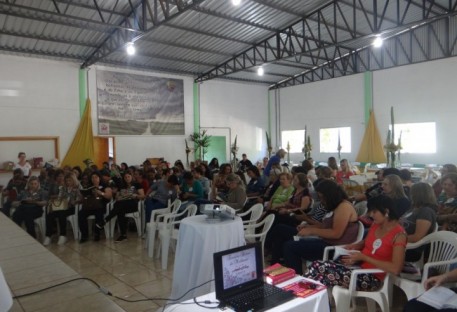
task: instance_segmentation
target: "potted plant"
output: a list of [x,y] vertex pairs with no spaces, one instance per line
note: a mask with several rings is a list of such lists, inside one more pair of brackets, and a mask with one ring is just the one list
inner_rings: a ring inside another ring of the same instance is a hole
[[204,157],[208,150],[209,145],[210,147],[211,136],[207,134],[207,130],[203,130],[202,132],[194,132],[194,133],[190,135],[189,139],[195,144],[195,148],[196,152],[198,149],[198,154],[200,155],[200,159],[204,161]]

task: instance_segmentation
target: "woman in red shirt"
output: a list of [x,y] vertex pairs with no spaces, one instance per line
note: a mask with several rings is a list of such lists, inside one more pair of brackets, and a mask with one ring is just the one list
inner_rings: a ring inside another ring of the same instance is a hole
[[[358,243],[345,246],[346,250],[353,250],[348,256],[344,256],[341,260],[333,261],[315,261],[310,265],[308,273],[304,276],[318,281],[329,287],[337,285],[348,288],[351,274],[355,266],[365,269],[372,268],[377,268],[396,275],[400,273],[403,267],[407,240],[406,234],[398,221],[398,217],[394,212],[392,199],[384,195],[380,195],[369,200],[368,205],[369,214],[373,218],[374,222],[369,231],[366,239]],[[357,280],[357,289],[364,291],[373,291],[381,288],[385,274],[360,274]]]

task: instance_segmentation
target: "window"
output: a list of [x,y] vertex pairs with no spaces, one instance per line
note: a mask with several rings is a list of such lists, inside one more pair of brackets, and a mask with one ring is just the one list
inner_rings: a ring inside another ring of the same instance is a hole
[[303,130],[291,130],[287,131],[283,131],[281,132],[282,148],[286,149],[287,147],[288,142],[290,146],[290,153],[302,153],[302,150],[304,146],[304,139],[305,131]]
[[423,123],[417,123],[399,124],[395,124],[395,144],[398,144],[398,140],[401,134],[401,144],[402,146],[401,153],[436,153],[436,126],[435,122],[427,122]]
[[351,127],[342,127],[340,128],[328,128],[320,129],[320,153],[338,153],[338,139],[340,139],[341,151],[343,153],[351,153]]

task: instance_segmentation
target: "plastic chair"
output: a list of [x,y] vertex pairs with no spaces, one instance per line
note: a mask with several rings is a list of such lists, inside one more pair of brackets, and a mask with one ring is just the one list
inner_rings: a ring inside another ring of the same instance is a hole
[[45,208],[48,206],[44,206],[42,207],[43,211],[43,215],[38,218],[34,219],[34,223],[38,226],[42,240],[44,240],[44,239],[46,235],[46,213],[47,209]]
[[[264,259],[264,247],[265,241],[267,234],[271,227],[273,223],[275,218],[275,214],[269,214],[268,216],[264,218],[261,222],[253,224],[247,225],[245,227],[245,239],[247,243],[253,243],[257,241],[261,241],[262,247],[262,256]],[[257,232],[259,228],[260,232]]]
[[357,276],[360,274],[385,273],[385,272],[379,269],[356,269],[352,271],[349,287],[348,289],[338,286],[334,286],[332,292],[335,302],[336,312],[346,312],[350,310],[351,299],[357,297],[362,297],[366,298],[368,309],[368,311],[376,311],[375,301],[377,302],[383,312],[389,312],[389,306],[388,295],[392,286],[391,278],[390,274],[386,274],[382,288],[377,291],[360,291],[356,289]]
[[[363,240],[363,237],[365,228],[362,222],[360,221],[358,221],[358,231],[356,239],[353,243],[357,243]],[[330,251],[334,250],[336,246],[328,246],[324,248],[323,260],[329,260],[329,255]],[[342,244],[341,248],[343,246]]]
[[[114,229],[116,221],[116,217],[115,217],[109,221],[105,226],[104,228],[105,234],[106,239],[110,239],[114,237]],[[78,204],[75,208],[75,215],[72,215],[75,217],[77,226],[77,230],[76,230],[79,240],[80,234],[78,216],[79,212],[82,208],[82,204]],[[106,210],[104,216],[105,218],[113,208],[114,201],[112,199],[110,202],[106,204]],[[93,215],[89,215],[91,216],[88,216],[87,220],[94,220],[95,223],[95,216]],[[74,227],[73,230],[75,229]]]
[[125,217],[134,219],[137,230],[138,236],[141,237],[143,232],[144,216],[144,200],[139,200],[138,203],[137,207],[137,211],[125,214]]
[[[411,275],[407,274],[402,274],[398,277],[393,277],[393,283],[404,291],[408,300],[410,300],[417,297],[425,291],[424,287],[424,283],[429,276],[431,270],[433,267],[433,274],[442,274],[450,271],[451,265],[457,264],[457,233],[446,231],[438,231],[428,235],[416,243],[411,243],[407,244],[406,249],[414,249],[425,245],[430,244],[429,253],[427,262],[420,268],[422,272],[422,277],[418,280],[411,279]],[[391,293],[389,293],[389,299],[392,298]]]
[[[160,243],[161,265],[163,270],[167,270],[168,260],[168,256],[170,244],[171,239],[178,240],[179,230],[178,225],[187,217],[194,216],[197,212],[197,206],[194,204],[190,204],[182,211],[178,213],[177,210],[173,213],[168,214],[163,216],[163,221],[158,225],[159,239]],[[157,259],[159,256],[159,251],[156,255]],[[180,218],[180,221],[175,219]]]
[[145,242],[148,254],[148,256],[152,258],[154,253],[154,247],[156,232],[157,231],[159,222],[163,222],[163,216],[169,213],[173,212],[178,211],[181,205],[181,200],[177,199],[172,203],[170,203],[168,207],[160,209],[152,210],[151,217],[149,221],[146,225],[146,242]]
[[79,240],[80,232],[79,234],[78,216],[79,208],[77,204],[75,207],[75,213],[72,215],[67,216],[67,220],[70,224],[73,232],[75,241],[77,241]]
[[[252,225],[256,223],[258,221],[262,214],[263,210],[263,205],[260,203],[253,205],[250,209],[243,213],[238,213],[237,216],[241,217],[241,218],[250,214],[250,219],[245,221],[243,221],[243,226]],[[244,232],[247,234],[251,234],[253,233],[248,233]]]

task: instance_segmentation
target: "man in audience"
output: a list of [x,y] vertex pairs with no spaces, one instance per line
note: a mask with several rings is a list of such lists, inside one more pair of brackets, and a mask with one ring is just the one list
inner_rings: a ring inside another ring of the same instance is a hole
[[283,159],[287,153],[284,149],[280,149],[276,154],[269,159],[268,163],[264,169],[264,171],[263,172],[266,177],[269,177],[270,176],[270,172],[273,168],[277,168],[281,170],[282,172],[280,165],[281,159]]
[[252,162],[248,159],[246,154],[244,152],[242,155],[242,159],[238,164],[238,170],[242,172],[246,172],[247,169],[252,166]]

